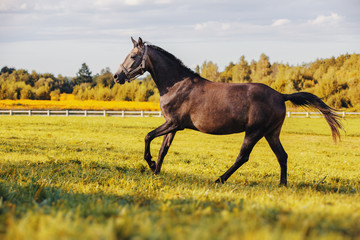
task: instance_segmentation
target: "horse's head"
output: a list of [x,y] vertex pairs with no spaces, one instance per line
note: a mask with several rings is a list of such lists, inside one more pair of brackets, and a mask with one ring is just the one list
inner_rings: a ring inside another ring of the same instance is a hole
[[127,56],[124,61],[114,75],[114,81],[118,83],[123,84],[126,82],[124,81],[130,81],[131,79],[143,74],[146,70],[145,69],[145,63],[148,56],[147,53],[147,47],[144,43],[141,38],[139,38],[137,43],[131,36],[131,39],[134,45],[134,47],[131,51]]

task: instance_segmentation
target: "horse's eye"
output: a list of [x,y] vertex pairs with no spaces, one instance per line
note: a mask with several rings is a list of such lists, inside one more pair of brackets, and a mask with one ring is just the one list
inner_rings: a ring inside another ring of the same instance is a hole
[[132,54],[130,57],[133,59],[135,59],[137,55],[136,54]]

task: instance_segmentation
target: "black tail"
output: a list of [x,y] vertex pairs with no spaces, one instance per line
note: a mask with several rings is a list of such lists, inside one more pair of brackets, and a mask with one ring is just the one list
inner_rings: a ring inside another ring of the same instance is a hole
[[300,106],[311,106],[317,108],[324,116],[331,129],[332,133],[333,140],[336,142],[338,137],[340,141],[340,134],[339,130],[343,128],[340,122],[340,116],[336,113],[334,109],[325,104],[320,98],[310,93],[304,92],[297,92],[299,93],[289,94],[283,94],[285,101],[289,100],[294,104]]

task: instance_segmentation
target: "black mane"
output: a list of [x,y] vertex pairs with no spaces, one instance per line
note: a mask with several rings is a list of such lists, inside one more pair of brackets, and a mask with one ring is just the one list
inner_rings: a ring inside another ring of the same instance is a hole
[[153,45],[147,44],[147,46],[152,48],[160,52],[169,58],[179,63],[179,65],[197,77],[200,77],[200,75],[191,69],[184,65],[184,63],[179,59],[172,54],[161,48],[155,45]]

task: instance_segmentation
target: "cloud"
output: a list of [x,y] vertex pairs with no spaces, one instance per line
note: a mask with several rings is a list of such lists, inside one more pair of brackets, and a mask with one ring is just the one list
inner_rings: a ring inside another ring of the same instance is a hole
[[156,0],[155,3],[158,4],[169,4],[173,1],[169,0]]
[[27,8],[27,4],[22,2],[18,0],[1,0],[0,3],[0,11],[18,10],[25,10]]
[[337,23],[341,21],[343,17],[340,15],[336,13],[332,13],[332,14],[327,16],[325,15],[321,15],[316,18],[317,19],[311,20],[308,22],[311,24],[317,25],[322,24],[330,24],[332,25]]
[[142,4],[144,2],[141,0],[125,0],[124,3],[126,5],[133,6],[137,6]]
[[156,6],[163,5],[167,5],[172,3],[172,0],[157,0],[153,1],[145,0],[94,0],[88,4],[94,4],[92,5],[96,8],[100,7],[108,11],[111,10],[123,10],[127,9],[123,7],[139,7],[138,11],[145,10],[145,8],[149,9],[150,8],[154,8],[156,4]]
[[205,22],[194,24],[192,28],[197,32],[201,31],[202,35],[204,32],[208,32],[210,34],[214,35],[223,33],[227,32],[230,35],[234,34],[237,32],[255,32],[267,26],[263,26],[255,24],[243,23],[239,22],[219,21],[208,21],[206,22]]
[[274,21],[272,25],[274,27],[285,25],[290,23],[292,21],[288,19],[278,19]]
[[221,31],[225,31],[230,30],[232,26],[231,23],[215,21],[207,21],[209,22],[199,23],[194,25],[194,30],[199,31],[204,30]]
[[[335,43],[341,43],[348,52],[352,52],[354,48],[348,47],[356,44],[360,38],[360,18],[356,10],[360,7],[356,0],[334,1],[321,0],[317,1],[297,1],[277,0],[276,4],[270,1],[222,0],[74,0],[0,0],[0,48],[2,55],[0,59],[3,64],[35,69],[39,71],[54,71],[60,73],[73,74],[78,66],[73,61],[92,62],[100,67],[108,66],[119,61],[118,56],[126,55],[131,47],[130,36],[140,37],[179,55],[189,65],[198,64],[205,59],[212,59],[223,65],[245,53],[248,58],[264,52],[276,59],[276,54],[285,61],[290,56],[303,56],[305,47],[301,51],[297,46],[305,46],[309,54],[315,54],[315,45],[332,50]],[[69,70],[59,70],[59,65],[66,66]],[[63,56],[54,58],[54,54]],[[48,64],[54,63],[54,69]],[[33,65],[36,61],[38,65]]]

